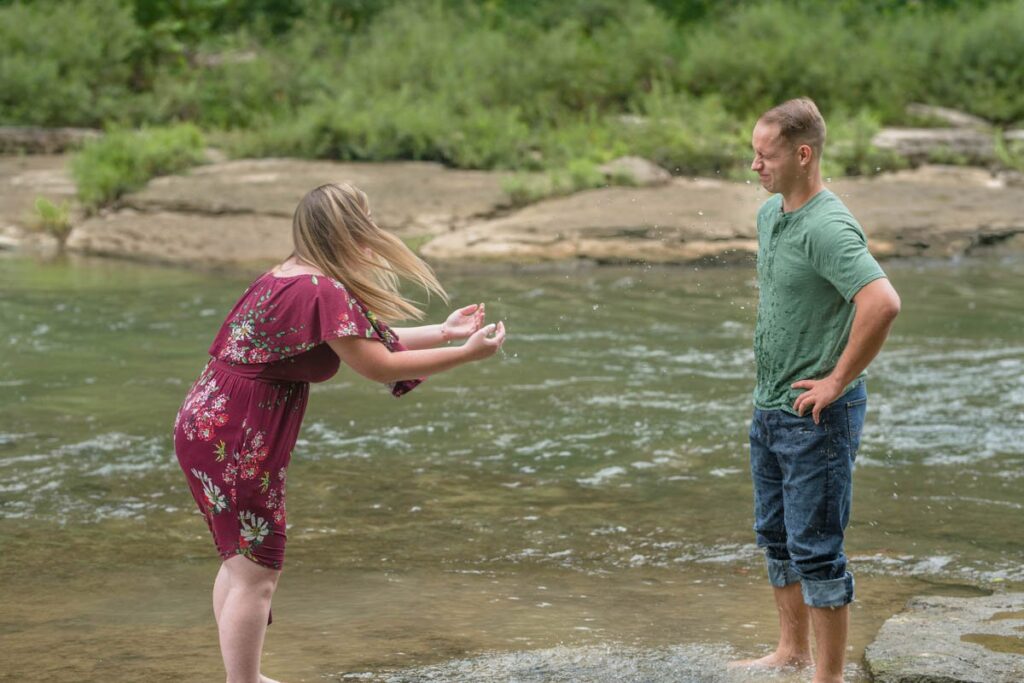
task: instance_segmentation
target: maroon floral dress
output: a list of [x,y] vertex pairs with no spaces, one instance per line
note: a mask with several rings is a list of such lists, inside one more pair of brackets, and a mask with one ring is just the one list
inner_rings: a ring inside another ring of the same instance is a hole
[[[285,486],[287,468],[307,404],[310,382],[323,382],[337,373],[341,361],[325,342],[331,339],[350,336],[379,340],[392,352],[404,350],[394,332],[378,319],[335,278],[305,274],[279,278],[267,272],[250,286],[227,317],[209,350],[211,358],[189,392],[175,419],[174,436],[176,454],[197,503],[208,524],[222,559],[239,554],[273,570],[282,568],[286,538]],[[398,397],[418,385],[419,379],[390,384],[392,393]]]

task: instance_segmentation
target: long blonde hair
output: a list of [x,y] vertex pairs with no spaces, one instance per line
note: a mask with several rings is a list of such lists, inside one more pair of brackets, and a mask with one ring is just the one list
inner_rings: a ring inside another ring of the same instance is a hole
[[370,216],[369,202],[364,192],[348,184],[325,184],[307,193],[299,203],[293,216],[293,241],[296,255],[342,283],[372,312],[388,322],[408,318],[421,319],[424,312],[413,302],[399,294],[400,277],[411,280],[447,301],[448,297],[431,268],[412,252],[402,240],[377,226]]

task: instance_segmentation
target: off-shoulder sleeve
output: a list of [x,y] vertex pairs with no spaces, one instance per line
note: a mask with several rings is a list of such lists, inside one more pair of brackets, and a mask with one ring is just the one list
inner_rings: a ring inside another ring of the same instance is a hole
[[[407,350],[393,330],[371,312],[340,282],[332,278],[322,277],[313,281],[317,289],[313,302],[314,308],[310,316],[314,329],[313,331],[318,343],[345,337],[355,337],[376,340],[384,344],[390,352],[399,352]],[[397,397],[409,392],[421,383],[422,379],[400,380],[388,385],[393,395]]]

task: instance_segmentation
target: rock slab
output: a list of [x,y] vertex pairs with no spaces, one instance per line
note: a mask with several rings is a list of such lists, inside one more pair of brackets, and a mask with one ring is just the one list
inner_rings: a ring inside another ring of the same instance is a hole
[[982,598],[916,597],[909,602],[905,611],[887,620],[875,640],[865,651],[865,661],[875,683],[1019,683],[1024,680],[1024,593],[994,595]]

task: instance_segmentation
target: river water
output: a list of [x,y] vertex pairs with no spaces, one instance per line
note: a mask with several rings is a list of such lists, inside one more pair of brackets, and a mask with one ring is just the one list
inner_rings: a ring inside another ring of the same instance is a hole
[[[724,661],[770,650],[778,631],[760,552],[754,547],[746,438],[753,374],[752,338],[756,299],[752,267],[442,272],[456,304],[486,300],[490,319],[505,319],[510,335],[501,355],[434,378],[401,400],[345,369],[332,381],[315,387],[289,475],[289,551],[267,639],[264,671],[285,681],[809,681],[808,675],[750,676],[725,673]],[[0,680],[223,680],[208,595],[218,558],[172,454],[173,418],[225,313],[256,273],[203,273],[83,258],[44,263],[8,256],[0,261],[0,565],[5,581],[0,622]],[[1024,492],[1024,262],[991,259],[959,262],[885,264],[905,304],[886,349],[871,368],[869,414],[855,477],[854,513],[847,543],[859,594],[852,612],[849,681],[867,680],[860,657],[881,624],[915,594],[975,595],[1024,588],[1021,524]]]

